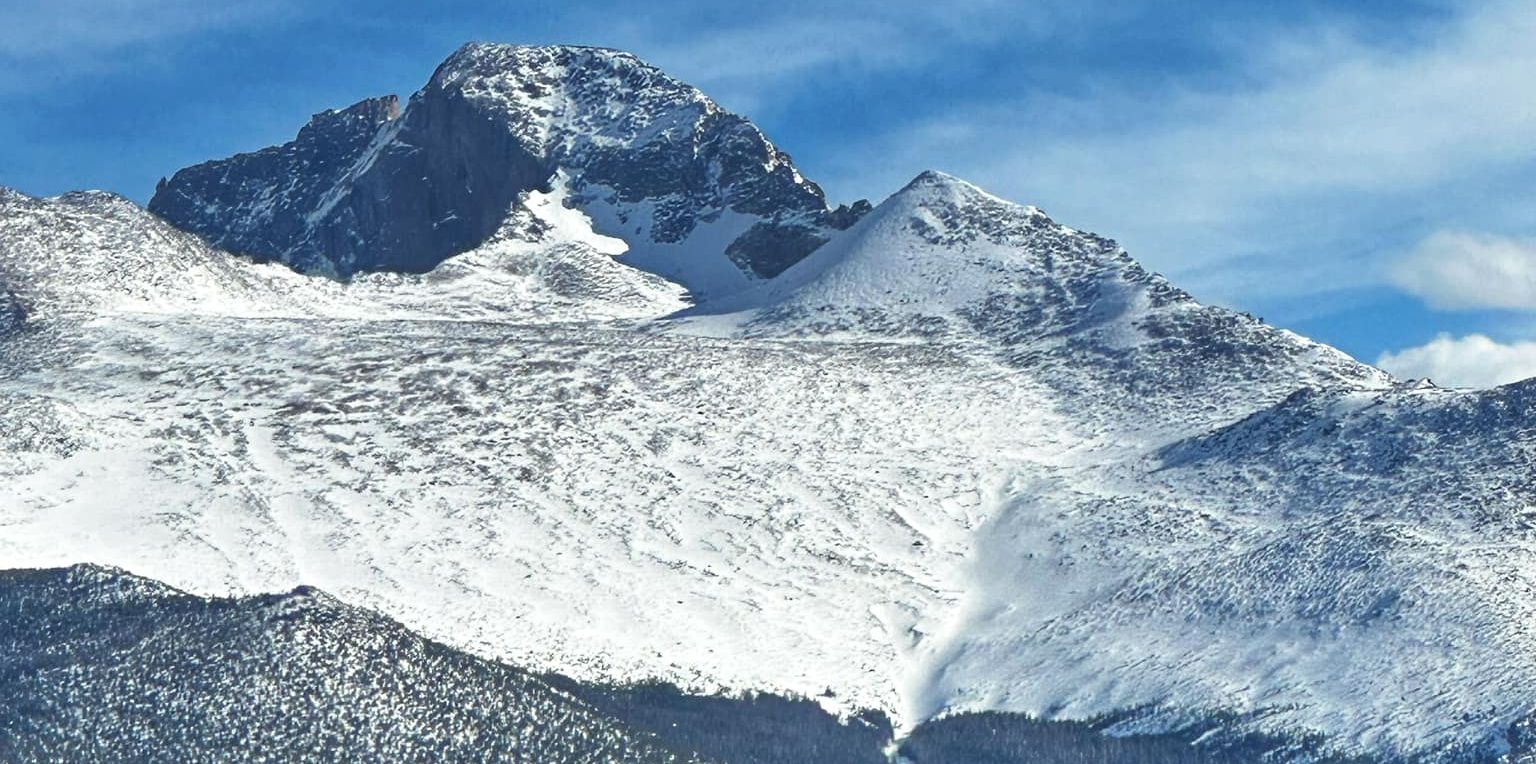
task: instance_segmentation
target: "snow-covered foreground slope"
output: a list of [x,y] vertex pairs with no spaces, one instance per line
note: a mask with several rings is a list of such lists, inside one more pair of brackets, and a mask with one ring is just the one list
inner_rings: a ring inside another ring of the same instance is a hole
[[1397,382],[1330,349],[1191,299],[1105,241],[929,172],[770,283],[684,311],[676,288],[613,261],[617,246],[561,201],[559,185],[519,202],[547,236],[510,235],[421,276],[369,275],[344,286],[249,264],[170,234],[116,200],[8,200],[0,213],[0,274],[29,318],[0,347],[0,559],[13,566],[113,564],[201,594],[263,592],[313,584],[462,649],[585,678],[666,678],[703,690],[769,689],[815,696],[836,709],[883,708],[905,729],[947,711],[1002,710],[1068,720],[1135,711],[1121,729],[1159,729],[1221,715],[1238,731],[1321,737],[1327,748],[1391,759],[1497,756],[1511,725],[1536,708],[1532,427],[1531,388],[1455,392]]
[[[595,327],[525,327],[465,323],[238,321],[133,318],[93,324],[68,366],[43,369],[6,385],[9,393],[66,404],[90,444],[29,474],[8,475],[3,490],[5,558],[23,566],[63,559],[105,560],[201,591],[265,591],[305,580],[397,616],[433,636],[529,664],[638,677],[653,673],[726,686],[777,686],[815,695],[831,687],[855,706],[888,706],[890,642],[869,609],[897,598],[916,608],[937,607],[951,587],[943,578],[964,556],[966,526],[987,514],[1002,454],[978,461],[966,433],[985,432],[1001,412],[1040,449],[1056,437],[1036,421],[1033,391],[990,363],[927,347],[748,346]],[[979,397],[970,385],[989,382],[997,392]],[[955,377],[942,371],[958,364],[974,373]]]

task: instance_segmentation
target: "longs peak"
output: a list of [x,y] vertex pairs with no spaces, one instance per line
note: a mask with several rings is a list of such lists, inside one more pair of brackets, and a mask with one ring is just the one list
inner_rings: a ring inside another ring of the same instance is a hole
[[290,144],[185,168],[161,185],[150,204],[151,211],[222,248],[310,271],[343,276],[370,271],[423,272],[496,236],[527,192],[561,186],[569,204],[589,215],[599,232],[627,242],[625,261],[685,285],[699,295],[725,293],[776,274],[813,250],[857,217],[858,209],[830,210],[821,189],[798,172],[791,160],[747,120],[723,109],[698,90],[627,54],[600,48],[476,44],[466,45],[448,59],[397,115],[392,100],[376,99],[317,116]]

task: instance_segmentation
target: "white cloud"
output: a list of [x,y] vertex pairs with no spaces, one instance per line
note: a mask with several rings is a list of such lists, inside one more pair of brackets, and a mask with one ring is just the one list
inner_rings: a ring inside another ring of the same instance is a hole
[[1390,272],[1391,281],[1408,291],[1423,298],[1433,307],[1443,309],[1493,308],[1536,309],[1536,240],[1511,238],[1471,233],[1441,232],[1428,237],[1409,255],[1394,265]]
[[1536,377],[1536,342],[1501,343],[1481,334],[1455,338],[1443,334],[1427,344],[1393,353],[1382,353],[1376,365],[1402,378],[1429,378],[1442,385],[1466,387],[1489,387]]

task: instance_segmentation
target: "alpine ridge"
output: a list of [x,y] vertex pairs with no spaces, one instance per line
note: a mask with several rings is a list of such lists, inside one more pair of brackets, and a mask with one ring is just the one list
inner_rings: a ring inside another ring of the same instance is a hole
[[457,51],[401,109],[388,98],[317,116],[293,143],[176,172],[145,210],[98,192],[43,200],[0,191],[0,558],[17,567],[116,566],[198,596],[239,597],[312,585],[478,660],[561,674],[583,687],[665,680],[695,694],[776,693],[810,699],[850,720],[871,711],[891,720],[892,751],[918,751],[944,729],[966,738],[979,718],[1176,742],[1191,758],[1282,761],[1521,762],[1534,755],[1536,572],[1533,385],[1457,391],[1401,380],[1295,334],[1197,300],[1104,239],[939,172],[926,172],[879,204],[834,208],[752,124],[630,55],[605,49],[472,44]]
[[823,193],[748,121],[724,110],[699,91],[620,51],[568,46],[542,47],[470,44],[451,56],[401,112],[394,97],[370,99],[344,110],[318,114],[290,144],[182,170],[158,187],[149,210],[225,249],[291,264],[300,270],[345,276],[370,270],[427,272],[451,256],[476,247],[497,231],[526,192],[559,190],[598,223],[598,230],[628,243],[626,260],[704,294],[731,291],[755,279],[771,277],[856,219],[863,206],[828,210]]

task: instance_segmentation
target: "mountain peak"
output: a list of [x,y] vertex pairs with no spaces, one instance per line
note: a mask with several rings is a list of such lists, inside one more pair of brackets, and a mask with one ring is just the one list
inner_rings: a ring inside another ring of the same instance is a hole
[[565,43],[541,44],[525,44],[472,40],[461,45],[444,61],[443,68],[449,68],[457,63],[488,58],[520,57],[525,60],[568,58],[578,56],[591,57],[595,60],[622,61],[648,66],[641,58],[626,50],[603,46]]
[[1244,384],[1279,395],[1302,385],[1374,386],[1382,375],[1335,351],[1223,308],[1202,305],[1159,275],[1146,270],[1111,239],[1061,225],[1036,208],[1007,201],[955,176],[932,170],[922,173],[825,246],[771,282],[691,310],[683,323],[713,334],[723,331],[751,336],[856,334],[919,337],[945,336],[988,344],[1013,363],[1058,365],[1068,377],[1139,367],[1136,378],[1168,380],[1168,391]]
[[889,199],[893,207],[920,206],[951,206],[972,204],[986,206],[994,214],[1004,216],[1022,215],[1028,217],[1038,217],[1054,225],[1044,213],[1036,207],[1017,203],[997,196],[962,178],[941,171],[929,169],[917,175]]
[[722,109],[696,88],[671,77],[631,53],[607,48],[564,45],[537,46],[474,42],[461,47],[436,69],[425,90],[444,89],[494,103],[508,111],[559,105],[567,109],[542,114],[557,123],[587,117],[587,127],[612,128],[625,122],[619,114],[606,114],[602,124],[580,111],[617,103],[641,103],[650,111],[686,106],[701,112],[718,112]]
[[606,48],[469,43],[450,56],[402,111],[391,96],[316,115],[292,143],[181,170],[158,189],[149,208],[175,225],[239,253],[287,263],[300,270],[347,277],[366,271],[425,272],[500,232],[526,192],[559,189],[569,205],[587,214],[597,232],[626,242],[625,262],[677,282],[699,295],[730,292],[777,274],[854,221],[863,208],[831,211],[822,192],[751,122],[720,107],[701,92],[627,53]]
[[697,314],[750,311],[773,320],[753,324],[774,332],[793,326],[795,331],[877,326],[886,331],[922,333],[972,322],[987,306],[1005,297],[1016,302],[1011,311],[1041,318],[1071,304],[1103,299],[1103,284],[1144,280],[1145,274],[1113,241],[1058,225],[1038,209],[1001,199],[956,176],[928,169],[869,212],[842,236],[762,287],[701,306]]
[[946,187],[955,186],[979,190],[976,186],[956,176],[934,169],[927,169],[918,174],[905,186],[904,190],[932,187]]

